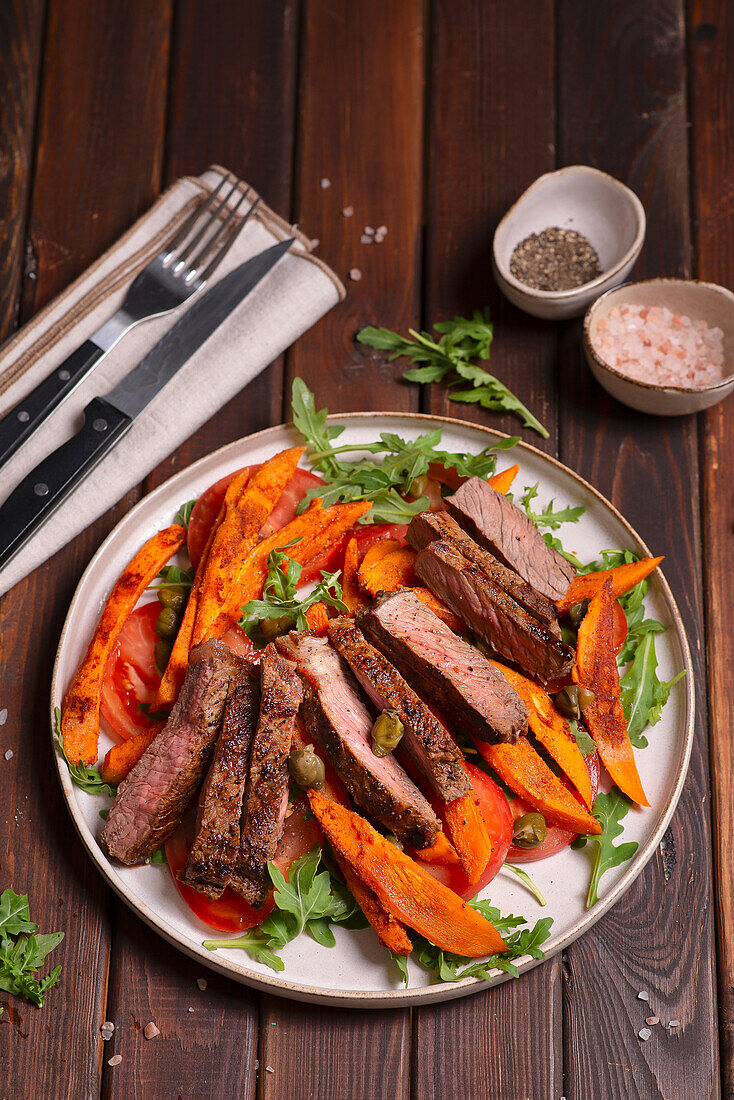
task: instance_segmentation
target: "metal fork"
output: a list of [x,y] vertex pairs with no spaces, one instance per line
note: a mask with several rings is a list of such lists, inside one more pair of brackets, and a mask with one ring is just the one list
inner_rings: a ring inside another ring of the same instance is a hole
[[241,181],[227,174],[210,195],[203,198],[172,238],[134,279],[120,308],[78,348],[16,406],[0,420],[0,467],[4,464],[124,335],[140,322],[172,312],[202,289],[220,264],[259,203],[257,198],[236,226],[234,220],[240,207],[250,193],[249,187],[222,218]]

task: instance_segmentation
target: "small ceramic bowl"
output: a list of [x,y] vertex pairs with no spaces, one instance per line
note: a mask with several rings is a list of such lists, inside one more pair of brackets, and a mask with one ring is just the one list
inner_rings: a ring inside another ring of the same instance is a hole
[[[584,350],[590,369],[603,388],[619,401],[642,412],[668,416],[694,413],[718,403],[734,391],[734,295],[730,290],[715,284],[691,280],[659,278],[618,286],[601,297],[588,309],[584,322],[583,335]],[[607,316],[612,308],[624,305],[665,306],[675,313],[684,314],[695,320],[704,320],[708,326],[721,328],[724,334],[724,370],[726,374],[722,381],[700,389],[666,386],[631,379],[606,363],[595,350],[595,338],[599,321]]]
[[[590,303],[602,293],[624,281],[641,251],[646,227],[645,209],[636,195],[618,180],[592,167],[579,165],[565,168],[539,177],[520,197],[505,215],[495,231],[493,243],[493,270],[498,283],[506,297],[525,312],[547,319],[560,319],[581,315]],[[527,286],[510,274],[510,259],[516,246],[528,236],[549,227],[572,229],[584,235],[596,249],[602,270],[600,277],[574,289],[559,291],[540,291]]]

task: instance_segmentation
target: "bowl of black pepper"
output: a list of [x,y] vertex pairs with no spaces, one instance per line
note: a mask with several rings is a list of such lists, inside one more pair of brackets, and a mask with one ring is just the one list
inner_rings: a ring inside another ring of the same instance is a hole
[[507,298],[527,313],[549,319],[560,319],[581,315],[596,298],[625,280],[639,255],[644,241],[646,222],[644,209],[638,197],[620,181],[590,166],[576,165],[543,175],[528,188],[507,212],[496,229],[493,242],[493,270],[498,283]]

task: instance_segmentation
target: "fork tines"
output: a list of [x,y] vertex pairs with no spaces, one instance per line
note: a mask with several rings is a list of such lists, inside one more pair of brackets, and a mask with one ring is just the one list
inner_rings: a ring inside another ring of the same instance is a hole
[[[248,186],[225,215],[230,202],[241,184],[238,179],[229,174],[222,178],[210,195],[204,196],[177,232],[167,247],[163,262],[174,276],[182,278],[186,284],[206,282],[222,261],[260,202],[259,196],[235,225],[238,211],[252,191]],[[226,189],[226,193],[219,199],[220,194]]]

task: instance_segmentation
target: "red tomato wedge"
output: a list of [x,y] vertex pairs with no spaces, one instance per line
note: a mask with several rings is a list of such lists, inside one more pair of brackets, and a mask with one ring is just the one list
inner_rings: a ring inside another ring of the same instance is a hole
[[[467,767],[492,844],[492,854],[486,868],[476,883],[470,883],[462,867],[457,864],[448,865],[430,864],[421,861],[418,853],[413,856],[421,867],[464,899],[472,898],[493,879],[505,861],[511,842],[513,818],[506,798],[500,787],[483,771],[468,762]],[[432,804],[441,817],[441,803],[437,801]]]
[[[273,908],[272,893],[262,908],[255,910],[246,901],[227,887],[220,899],[211,899],[181,882],[177,876],[186,862],[193,838],[192,831],[194,816],[188,814],[186,819],[165,845],[167,861],[175,884],[182,899],[197,917],[212,929],[225,932],[242,932],[259,924]],[[274,862],[286,877],[293,861],[311,850],[321,839],[321,829],[315,818],[307,813],[309,809],[305,795],[296,800],[294,811],[285,821],[283,833]]]
[[154,649],[157,638],[153,627],[162,608],[157,599],[133,610],[120,632],[117,643],[109,659],[104,675],[101,697],[101,713],[116,735],[124,740],[141,731],[150,729],[157,722],[147,718],[140,709],[140,704],[151,704],[155,698],[160,679],[154,660]]
[[[528,849],[511,845],[506,860],[511,863],[526,863],[538,861],[553,855],[567,847],[578,834],[560,827],[548,825],[546,838],[537,847]],[[591,782],[592,800],[596,798],[598,792],[600,772],[600,760],[597,752],[585,758]],[[531,807],[517,796],[508,803],[514,821],[528,813],[533,812]],[[576,798],[576,792],[572,784],[564,776],[563,781]]]
[[298,505],[308,491],[312,488],[326,484],[322,478],[308,470],[297,468],[282,493],[271,514],[261,530],[260,539],[264,538],[283,527],[295,517]]

